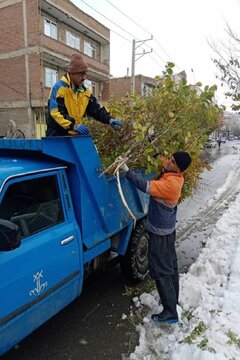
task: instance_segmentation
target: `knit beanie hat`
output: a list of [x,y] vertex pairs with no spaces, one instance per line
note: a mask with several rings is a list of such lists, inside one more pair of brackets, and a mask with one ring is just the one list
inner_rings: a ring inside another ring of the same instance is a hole
[[83,72],[88,70],[88,67],[82,55],[76,53],[71,55],[69,64],[68,68],[68,72],[71,73],[78,73]]
[[179,151],[174,153],[173,152],[173,156],[177,165],[181,171],[182,172],[188,168],[192,161],[190,156],[187,152]]

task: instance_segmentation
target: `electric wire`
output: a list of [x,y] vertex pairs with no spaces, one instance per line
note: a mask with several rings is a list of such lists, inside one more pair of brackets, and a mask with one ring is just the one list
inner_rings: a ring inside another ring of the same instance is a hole
[[82,2],[87,6],[100,15],[116,26],[129,35],[134,38],[137,38],[132,34],[130,33],[119,25],[104,15],[100,12],[90,5],[85,1],[83,0],[79,0]]
[[150,32],[143,27],[130,17],[121,10],[115,5],[113,4],[108,0],[105,0],[118,11],[123,15],[126,17],[136,25],[140,28],[146,32],[150,35],[153,35]]
[[[151,35],[152,35],[148,30],[131,18],[119,8],[115,5],[109,0],[106,0],[108,3],[123,15],[136,25],[147,33]],[[172,62],[174,62],[174,61],[171,57],[161,45],[158,41],[154,35],[153,38],[153,42],[154,40],[159,47]],[[155,49],[155,54],[162,60],[165,62],[156,51]],[[181,70],[176,63],[176,67],[181,71]],[[151,46],[147,44],[146,45],[146,46],[151,48]]]
[[[100,12],[94,8],[90,5],[86,3],[87,2],[83,0],[79,0],[86,5],[101,16],[103,17],[122,30],[129,35],[134,39],[139,40],[137,37],[125,30],[120,26],[113,21],[108,18]],[[115,31],[111,29],[110,30],[125,40],[129,42],[131,42],[132,41],[128,39]],[[156,50],[155,53],[165,65],[166,61],[163,60],[160,55],[156,53]],[[151,55],[150,58],[158,65],[159,65],[159,61],[158,63]],[[147,44],[144,44],[148,47],[150,48],[152,47]],[[143,49],[141,45],[140,48],[141,49]],[[149,53],[145,55],[150,55]],[[146,31],[145,28],[144,31]]]

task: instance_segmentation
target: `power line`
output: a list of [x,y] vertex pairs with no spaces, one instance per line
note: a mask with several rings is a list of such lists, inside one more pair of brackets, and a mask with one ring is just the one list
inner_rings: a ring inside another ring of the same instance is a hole
[[154,53],[165,65],[166,62],[154,49]]
[[[119,8],[116,5],[112,4],[110,0],[106,0],[108,3],[123,15],[140,28],[149,34],[152,35],[148,30],[143,27],[134,20],[131,18],[126,14]],[[154,36],[153,39],[157,43],[159,47],[167,56],[173,63],[174,61],[171,57],[166,51],[160,44],[156,39]],[[163,60],[157,52],[155,50],[156,55],[163,61]],[[176,63],[176,67],[181,71],[181,70]],[[151,46],[147,45],[145,45],[149,47]]]
[[[132,34],[125,30],[120,26],[113,21],[108,18],[100,12],[92,7],[92,6],[88,4],[83,0],[79,0],[81,1],[90,8],[94,11],[100,15],[105,18],[119,28],[129,35],[134,39],[134,38],[138,40],[139,39]],[[132,41],[123,36],[117,32],[111,29],[110,29],[111,31],[125,40],[129,42],[133,42]],[[165,61],[159,56],[155,50],[156,55],[165,63]],[[152,48],[148,45],[145,46],[149,46],[147,47]],[[145,28],[144,31],[146,31]],[[147,32],[150,34],[148,31]],[[155,59],[154,61],[156,62]]]
[[150,35],[152,35],[149,31],[144,28],[139,24],[131,18],[116,6],[113,4],[108,0],[105,0],[118,11],[127,18],[133,22],[133,23],[146,32]]
[[[159,62],[155,59],[154,58],[152,55],[149,55],[156,64],[160,66]],[[164,60],[163,62],[165,63]]]
[[109,21],[116,26],[129,35],[133,38],[137,38],[132,34],[130,33],[119,25],[101,13],[86,2],[83,0],[79,0],[82,2],[87,6],[91,8],[94,11]]
[[129,42],[132,43],[132,40],[130,40],[126,38],[117,32],[111,29],[110,28],[111,31],[120,37]]
[[[163,51],[172,62],[174,62],[174,61],[171,57],[160,44],[157,39],[154,38],[155,41],[158,45]],[[176,63],[177,68],[181,71],[181,69],[179,68],[177,64]]]
[[[129,35],[134,39],[139,40],[136,36],[130,33],[123,28],[119,25],[110,19],[94,8],[90,5],[85,2],[84,0],[79,0],[82,1],[86,6],[90,7],[90,8],[101,16],[103,17],[119,28],[123,31]],[[110,29],[111,31],[125,40],[129,42],[133,42],[112,29]]]
[[[113,21],[107,17],[90,5],[83,0],[79,0],[83,3],[101,16],[103,17],[119,28],[123,31],[129,35],[134,39],[138,40],[138,38],[124,29]],[[139,24],[129,17],[117,7],[111,3],[107,0],[107,2],[111,5],[118,11],[122,14],[129,19],[138,26],[151,35],[149,31],[144,28]],[[128,39],[117,32],[111,29],[110,29],[111,31],[120,37],[129,42],[131,42],[132,41]],[[158,58],[164,63],[166,63],[166,61],[160,56],[156,50],[154,50],[155,53]],[[145,45],[150,48],[151,48],[151,46],[147,44]],[[168,54],[167,56],[169,57]]]

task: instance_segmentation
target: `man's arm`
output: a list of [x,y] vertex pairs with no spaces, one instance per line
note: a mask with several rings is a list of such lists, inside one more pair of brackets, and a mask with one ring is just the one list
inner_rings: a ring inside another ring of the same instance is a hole
[[101,122],[105,124],[109,124],[111,118],[110,113],[104,108],[106,107],[102,107],[96,98],[93,94],[91,94],[88,105],[86,110],[86,114],[92,117],[96,120]]
[[126,178],[134,184],[137,188],[143,192],[148,193],[149,195],[150,191],[150,186],[149,181],[146,180],[142,178],[142,176],[130,170],[128,170],[126,174]]

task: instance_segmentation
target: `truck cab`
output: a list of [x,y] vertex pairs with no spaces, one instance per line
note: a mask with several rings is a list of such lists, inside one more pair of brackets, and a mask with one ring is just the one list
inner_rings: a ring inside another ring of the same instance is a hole
[[[114,254],[120,258],[124,274],[135,280],[144,279],[148,271],[147,256],[147,234],[144,228],[144,222],[148,209],[148,196],[135,189],[122,175],[121,185],[127,201],[137,220],[137,225],[135,229],[133,220],[124,206],[117,189],[116,179],[112,176],[101,176],[102,165],[91,137],[79,137],[44,138],[40,140],[10,139],[0,140],[0,292],[1,303],[0,312],[0,355],[4,353],[76,298],[81,293],[85,274],[99,263],[98,259],[102,257],[106,259]],[[135,265],[130,256],[134,245]],[[140,240],[136,242],[136,234]]]

